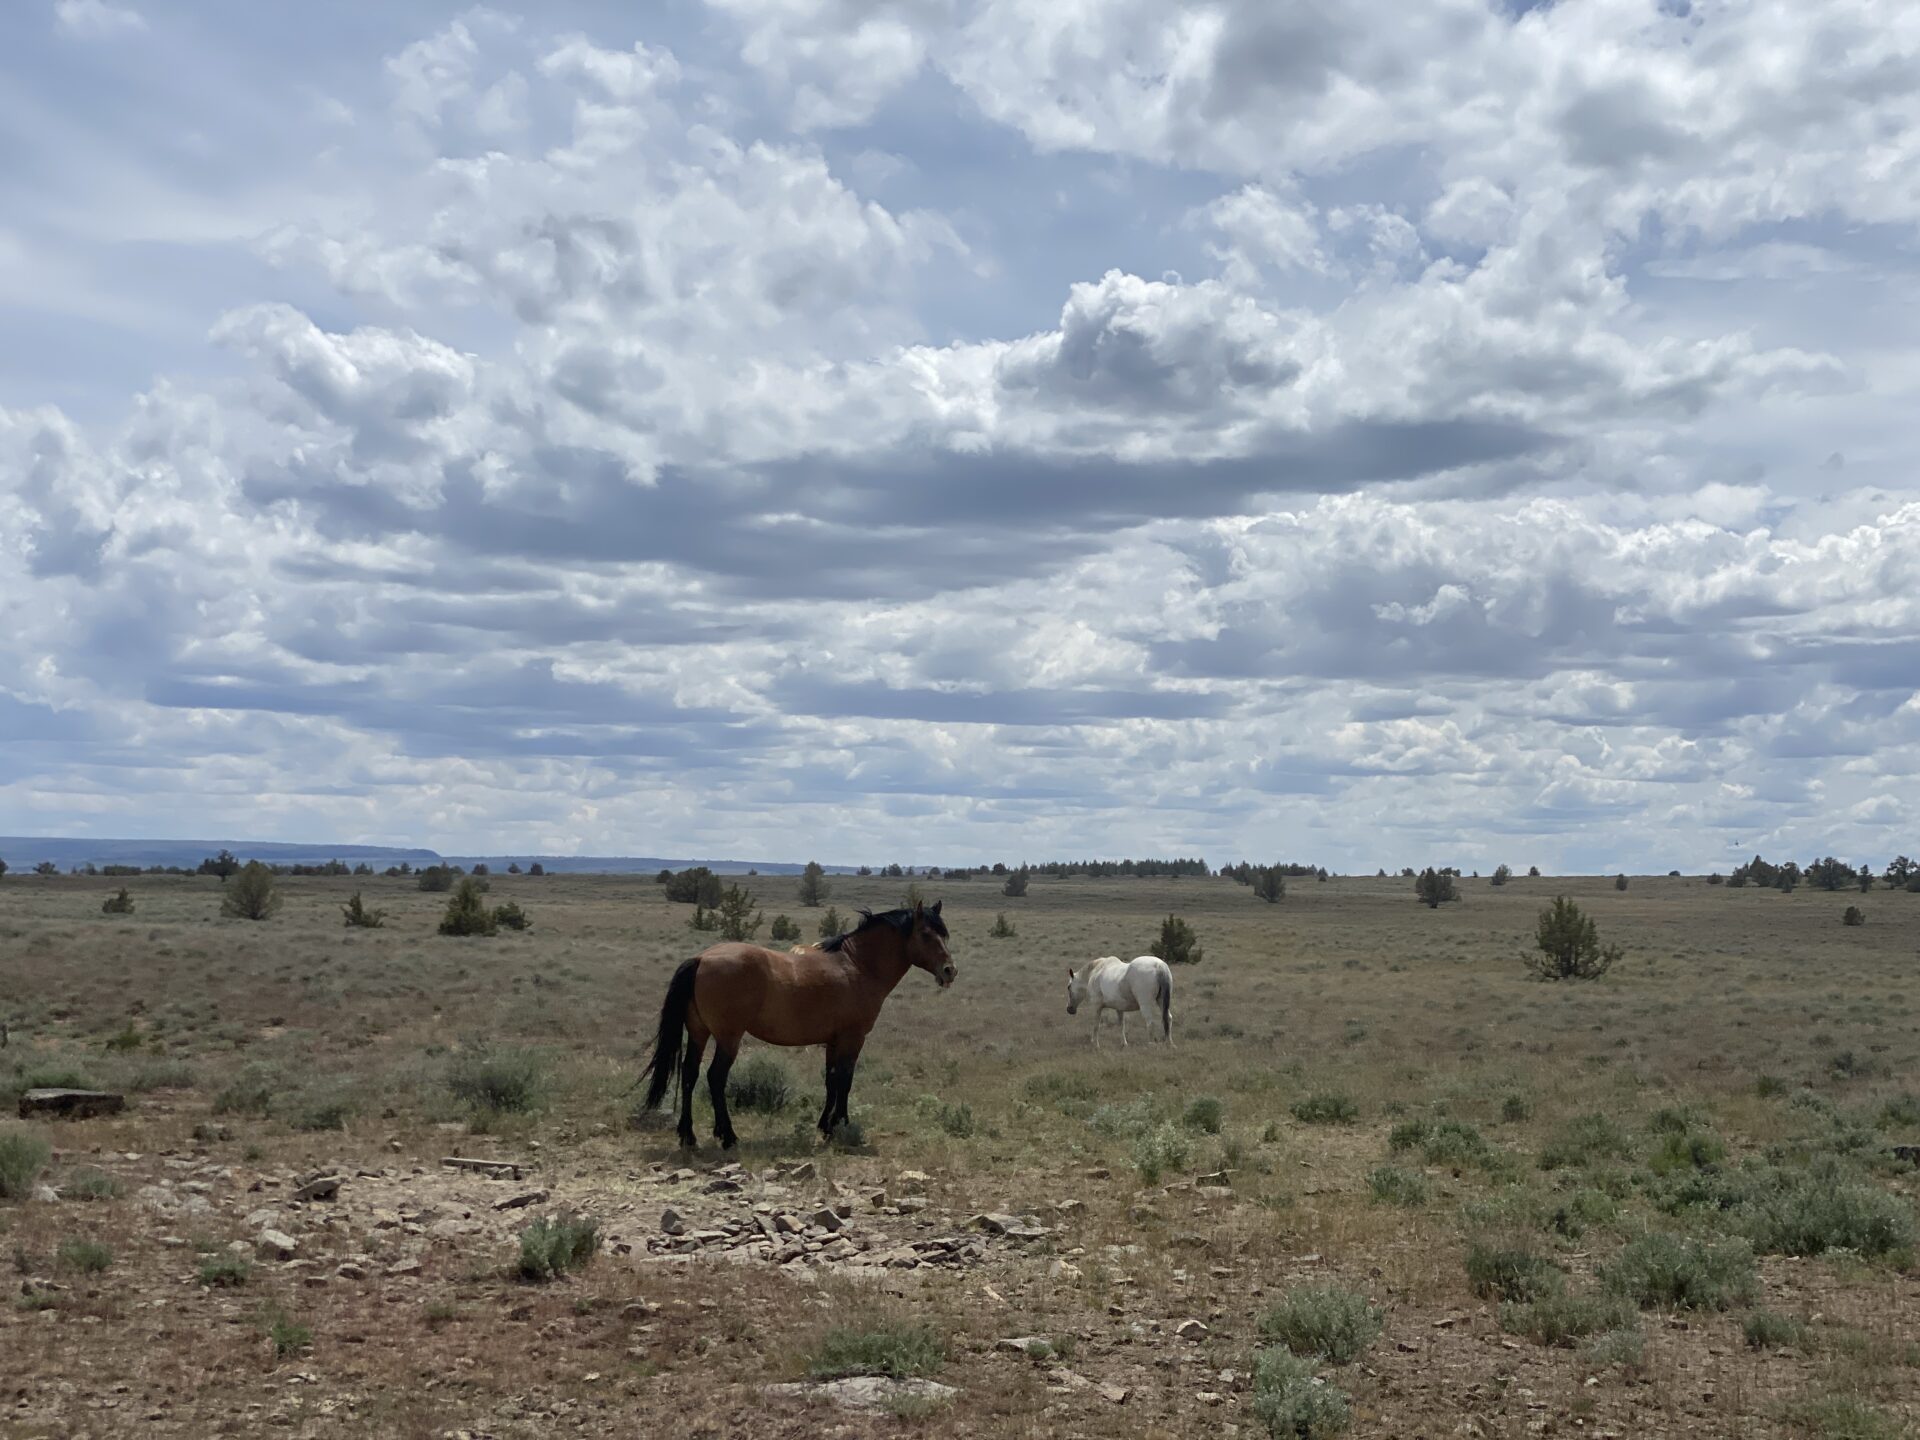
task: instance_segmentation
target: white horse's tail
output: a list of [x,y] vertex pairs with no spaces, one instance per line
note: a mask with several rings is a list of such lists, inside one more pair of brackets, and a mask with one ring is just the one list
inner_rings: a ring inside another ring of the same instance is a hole
[[1157,993],[1163,1028],[1163,1038],[1167,1043],[1171,1044],[1171,1020],[1170,1016],[1171,982],[1170,972],[1163,968],[1157,978]]

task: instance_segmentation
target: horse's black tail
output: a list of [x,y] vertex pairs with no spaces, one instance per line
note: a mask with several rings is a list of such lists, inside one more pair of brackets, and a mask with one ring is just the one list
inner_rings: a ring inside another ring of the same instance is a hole
[[1163,1039],[1171,1042],[1171,1023],[1170,1016],[1171,982],[1169,972],[1163,969],[1157,979],[1158,1000],[1163,1024]]
[[683,961],[672,977],[661,1009],[655,1047],[641,1075],[649,1081],[643,1108],[651,1110],[659,1107],[676,1077],[685,1046],[687,1016],[692,1004],[699,957]]

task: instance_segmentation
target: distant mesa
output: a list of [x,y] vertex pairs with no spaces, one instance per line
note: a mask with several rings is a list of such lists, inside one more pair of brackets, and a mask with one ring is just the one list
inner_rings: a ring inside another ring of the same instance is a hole
[[[75,837],[0,836],[0,854],[19,870],[49,860],[62,871],[87,864],[192,868],[224,848],[243,860],[257,859],[273,864],[322,864],[335,858],[351,866],[363,861],[379,870],[405,862],[415,867],[446,862],[468,868],[479,862],[499,871],[516,861],[523,870],[538,861],[548,873],[646,873],[704,865],[718,874],[745,874],[750,868],[764,875],[799,875],[805,862],[672,858],[645,856],[561,856],[530,853],[444,855],[425,847],[408,848],[335,843],[257,842],[228,839],[122,839]],[[852,873],[853,866],[825,866],[830,873]]]

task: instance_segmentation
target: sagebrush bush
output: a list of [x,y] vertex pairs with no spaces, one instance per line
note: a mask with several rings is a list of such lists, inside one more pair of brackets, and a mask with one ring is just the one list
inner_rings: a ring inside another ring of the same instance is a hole
[[1343,1092],[1312,1092],[1290,1105],[1290,1112],[1300,1123],[1315,1124],[1346,1124],[1358,1119],[1359,1110],[1354,1101]]
[[807,1358],[807,1372],[812,1379],[825,1380],[856,1376],[879,1376],[897,1379],[930,1375],[938,1371],[946,1359],[946,1344],[938,1332],[924,1322],[883,1321],[834,1326],[827,1331]]
[[1761,1309],[1750,1313],[1744,1320],[1743,1333],[1746,1343],[1754,1349],[1784,1348],[1798,1345],[1804,1337],[1807,1326],[1800,1319]]
[[776,1115],[786,1109],[794,1097],[793,1085],[786,1068],[770,1055],[757,1053],[736,1064],[728,1073],[726,1095],[729,1109]]
[[1472,1167],[1490,1170],[1499,1167],[1500,1155],[1488,1143],[1476,1127],[1466,1122],[1448,1119],[1436,1120],[1421,1117],[1398,1123],[1389,1134],[1389,1148],[1396,1152],[1418,1147],[1426,1163],[1456,1168]]
[[1605,1331],[1631,1328],[1636,1321],[1632,1308],[1618,1297],[1557,1292],[1547,1293],[1530,1302],[1502,1304],[1500,1315],[1501,1328],[1508,1333],[1524,1335],[1545,1346],[1570,1347],[1574,1341]]
[[1258,1322],[1261,1338],[1283,1344],[1297,1356],[1318,1356],[1338,1366],[1352,1362],[1378,1338],[1382,1327],[1382,1312],[1371,1304],[1365,1296],[1335,1283],[1293,1286],[1263,1312]]
[[0,1132],[0,1200],[19,1200],[27,1197],[51,1157],[51,1146],[38,1135],[22,1128],[10,1128]]
[[1911,1205],[1877,1186],[1845,1177],[1834,1168],[1822,1167],[1803,1175],[1792,1177],[1775,1176],[1775,1182],[1750,1193],[1734,1208],[1739,1224],[1760,1253],[1811,1257],[1833,1251],[1850,1251],[1871,1259],[1904,1257],[1914,1249],[1915,1223]]
[[232,1288],[245,1285],[251,1276],[252,1268],[250,1262],[241,1256],[229,1252],[213,1254],[202,1260],[197,1271],[199,1283],[210,1288]]
[[1220,1134],[1224,1116],[1224,1106],[1216,1096],[1200,1096],[1189,1102],[1182,1116],[1182,1124],[1189,1130],[1201,1133]]
[[1428,1186],[1424,1177],[1415,1172],[1391,1166],[1375,1168],[1367,1178],[1374,1201],[1411,1207],[1424,1203],[1428,1197]]
[[284,1079],[277,1071],[261,1066],[250,1066],[240,1072],[215,1094],[212,1106],[214,1114],[242,1114],[263,1117],[267,1115],[277,1094],[284,1088]]
[[1141,1131],[1135,1136],[1131,1148],[1132,1158],[1143,1179],[1150,1183],[1157,1183],[1165,1172],[1183,1170],[1190,1164],[1191,1152],[1186,1132],[1171,1123],[1163,1123]]
[[1006,939],[1015,938],[1017,934],[1016,928],[1008,921],[1004,912],[998,912],[995,922],[989,931],[989,937],[996,939]]
[[56,1259],[61,1268],[87,1274],[102,1273],[111,1267],[113,1260],[112,1250],[106,1245],[96,1240],[76,1238],[63,1241],[58,1248]]
[[1542,1150],[1539,1162],[1541,1169],[1554,1169],[1587,1166],[1598,1160],[1628,1158],[1634,1153],[1631,1141],[1622,1127],[1609,1117],[1594,1112],[1571,1119],[1556,1130]]
[[531,927],[532,923],[531,919],[517,902],[510,901],[494,908],[492,918],[496,927],[522,933]]
[[1759,1286],[1751,1246],[1743,1239],[1712,1242],[1652,1231],[1629,1242],[1613,1257],[1596,1268],[1603,1287],[1646,1308],[1723,1310],[1752,1299]]
[[589,1264],[599,1248],[602,1239],[596,1222],[584,1216],[569,1214],[538,1219],[521,1232],[518,1271],[521,1278],[533,1282],[545,1282],[560,1278]]
[[544,1095],[546,1067],[543,1057],[533,1050],[517,1047],[488,1047],[465,1050],[453,1056],[447,1065],[446,1084],[456,1098],[478,1110],[492,1114],[523,1113],[537,1108]]
[[109,1200],[117,1197],[121,1191],[121,1186],[113,1177],[97,1169],[89,1167],[75,1172],[60,1188],[63,1195],[68,1198],[83,1200]]
[[1482,1298],[1518,1302],[1533,1301],[1545,1295],[1559,1293],[1564,1284],[1564,1274],[1550,1259],[1522,1245],[1475,1239],[1470,1245],[1466,1258],[1466,1272],[1472,1291]]
[[1645,1335],[1637,1328],[1621,1328],[1602,1333],[1588,1346],[1585,1353],[1588,1363],[1598,1368],[1618,1367],[1630,1371],[1636,1370],[1644,1363],[1645,1349]]
[[1316,1382],[1311,1363],[1282,1346],[1274,1346],[1257,1352],[1254,1368],[1254,1414],[1275,1440],[1323,1440],[1343,1433],[1351,1424],[1351,1410],[1346,1395],[1335,1386]]

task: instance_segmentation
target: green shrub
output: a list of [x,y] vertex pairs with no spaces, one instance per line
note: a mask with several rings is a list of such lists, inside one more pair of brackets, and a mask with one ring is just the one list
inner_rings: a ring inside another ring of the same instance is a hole
[[117,1197],[121,1191],[119,1183],[111,1176],[97,1169],[87,1168],[75,1172],[61,1188],[61,1193],[68,1198],[87,1200],[109,1200]]
[[492,918],[496,927],[522,933],[530,928],[532,923],[530,918],[516,902],[509,901],[493,909]]
[[938,1333],[925,1323],[886,1321],[864,1325],[830,1327],[807,1359],[807,1374],[816,1381],[855,1376],[880,1376],[898,1379],[930,1375],[938,1371],[946,1359],[946,1345]]
[[222,916],[263,922],[278,911],[282,903],[271,870],[258,860],[252,860],[223,882]]
[[1559,1293],[1564,1284],[1564,1275],[1548,1258],[1520,1245],[1477,1240],[1470,1244],[1466,1259],[1466,1272],[1472,1291],[1482,1298],[1518,1302],[1534,1301],[1544,1295]]
[[1547,1222],[1548,1228],[1569,1239],[1579,1239],[1590,1227],[1610,1223],[1618,1217],[1619,1209],[1617,1201],[1605,1192],[1591,1187],[1582,1187],[1573,1191],[1553,1212]]
[[90,1274],[101,1273],[109,1269],[113,1261],[112,1251],[106,1244],[90,1239],[69,1239],[61,1243],[57,1251],[57,1262],[63,1269]]
[[776,943],[790,943],[800,940],[802,931],[786,914],[775,915],[769,929],[770,940]]
[[1008,921],[1004,912],[998,912],[994,923],[989,932],[989,937],[996,939],[1006,939],[1015,938],[1017,934],[1016,928]]
[[535,1282],[551,1281],[586,1266],[598,1251],[601,1239],[596,1222],[578,1214],[537,1219],[521,1233],[518,1272],[521,1278]]
[[831,1144],[837,1148],[845,1150],[864,1150],[868,1144],[868,1137],[863,1125],[857,1117],[851,1116],[836,1123],[830,1137]]
[[1312,1365],[1283,1346],[1274,1346],[1256,1353],[1254,1368],[1254,1414],[1275,1440],[1322,1440],[1342,1433],[1351,1425],[1351,1411],[1346,1395],[1335,1386],[1316,1383]]
[[729,1071],[726,1090],[727,1103],[730,1109],[776,1115],[786,1109],[794,1097],[792,1082],[785,1068],[769,1054],[752,1054]]
[[1531,1100],[1523,1094],[1513,1093],[1503,1098],[1501,1110],[1501,1118],[1504,1122],[1513,1123],[1522,1122],[1532,1117],[1533,1107]]
[[1500,1313],[1500,1326],[1508,1333],[1525,1335],[1543,1346],[1570,1347],[1574,1341],[1603,1331],[1630,1328],[1636,1322],[1631,1307],[1616,1297],[1559,1292],[1544,1294],[1532,1302],[1503,1304]]
[[1186,1129],[1199,1133],[1220,1134],[1224,1116],[1224,1106],[1218,1098],[1211,1096],[1200,1096],[1189,1102],[1182,1116],[1182,1123]]
[[752,894],[737,885],[729,885],[723,892],[714,910],[719,932],[724,940],[742,942],[751,940],[761,924],[761,912],[754,907]]
[[297,1322],[282,1309],[275,1307],[267,1316],[266,1331],[277,1359],[286,1359],[303,1351],[311,1345],[312,1335],[310,1328]]
[[1804,1339],[1806,1328],[1805,1323],[1796,1318],[1762,1309],[1753,1311],[1744,1319],[1743,1332],[1747,1344],[1754,1349],[1784,1348],[1797,1345]]
[[[1619,960],[1621,952],[1617,946],[1603,948],[1598,940],[1596,923],[1565,897],[1556,897],[1550,905],[1541,911],[1537,921],[1535,941],[1537,953],[1524,958],[1529,973],[1541,980],[1599,979]],[[1625,889],[1625,879],[1622,875],[1618,887]]]
[[1619,1367],[1628,1370],[1636,1370],[1644,1363],[1645,1347],[1645,1335],[1637,1328],[1620,1328],[1601,1334],[1587,1348],[1585,1353],[1588,1363],[1597,1368]]
[[1612,1118],[1591,1112],[1575,1118],[1560,1127],[1549,1140],[1540,1155],[1539,1166],[1548,1170],[1589,1165],[1599,1160],[1631,1157],[1632,1145],[1625,1131]]
[[1314,1092],[1292,1103],[1290,1111],[1296,1120],[1309,1124],[1349,1124],[1358,1118],[1359,1109],[1350,1097],[1340,1092]]
[[1787,1418],[1805,1433],[1821,1440],[1901,1440],[1911,1434],[1904,1424],[1864,1399],[1853,1395],[1826,1395],[1795,1400],[1787,1408]]
[[968,1138],[974,1133],[975,1121],[970,1106],[964,1103],[940,1103],[935,1112],[935,1121],[945,1133],[954,1138]]
[[1415,1172],[1391,1166],[1383,1166],[1371,1171],[1368,1180],[1373,1198],[1378,1202],[1411,1207],[1423,1204],[1428,1198],[1428,1186],[1424,1177]]
[[455,1097],[475,1109],[493,1115],[528,1112],[538,1107],[544,1095],[545,1067],[542,1058],[530,1049],[483,1047],[457,1053],[449,1062],[445,1081]]
[[357,889],[342,908],[345,928],[384,928],[386,911],[378,909],[371,909],[365,906],[361,892]]
[[1261,1338],[1280,1343],[1297,1356],[1319,1356],[1334,1364],[1345,1365],[1359,1356],[1380,1336],[1383,1314],[1362,1295],[1335,1284],[1309,1284],[1289,1288],[1258,1320]]
[[430,893],[442,893],[452,890],[456,873],[452,867],[444,865],[435,865],[422,868],[417,873],[417,886],[420,891]]
[[23,1128],[11,1128],[0,1132],[0,1199],[17,1200],[26,1198],[51,1157],[51,1147],[43,1138]]
[[1719,1164],[1726,1157],[1726,1146],[1716,1135],[1704,1130],[1694,1130],[1682,1134],[1666,1133],[1662,1135],[1659,1146],[1649,1160],[1649,1168],[1657,1175],[1667,1175],[1676,1171],[1709,1169]]
[[494,936],[498,927],[493,914],[482,902],[480,884],[470,876],[462,879],[452,895],[438,927],[438,933],[445,936]]
[[1847,927],[1856,927],[1864,925],[1865,921],[1864,913],[1856,906],[1850,905],[1843,911],[1842,924]]
[[109,897],[103,902],[102,911],[108,914],[133,914],[135,909],[135,903],[127,888],[123,886],[115,895]]
[[1914,1217],[1911,1205],[1876,1186],[1845,1178],[1834,1168],[1823,1167],[1750,1195],[1735,1206],[1738,1220],[1759,1253],[1811,1256],[1844,1249],[1871,1259],[1903,1257],[1913,1249]]
[[291,1128],[306,1132],[338,1131],[344,1128],[346,1123],[357,1111],[357,1103],[344,1090],[330,1085],[305,1092],[296,1099],[287,1118]]
[[1745,1240],[1705,1241],[1652,1231],[1629,1242],[1612,1259],[1600,1265],[1597,1272],[1604,1287],[1646,1308],[1704,1309],[1723,1310],[1751,1299],[1759,1287],[1751,1248]]
[[1755,1094],[1761,1098],[1774,1098],[1787,1093],[1788,1087],[1784,1080],[1774,1075],[1763,1074],[1755,1080]]
[[213,1288],[234,1288],[246,1284],[251,1275],[251,1264],[244,1257],[230,1253],[217,1253],[204,1258],[198,1268],[198,1278],[201,1285]]
[[247,1068],[216,1092],[212,1107],[215,1114],[241,1114],[265,1117],[269,1113],[273,1101],[283,1085],[282,1077],[275,1071],[264,1067],[254,1066]]
[[1164,1123],[1137,1132],[1131,1147],[1132,1158],[1143,1179],[1148,1183],[1158,1183],[1165,1171],[1186,1169],[1190,1162],[1190,1146],[1185,1132],[1173,1124]]
[[1201,963],[1203,953],[1191,928],[1184,920],[1170,914],[1163,922],[1160,935],[1150,952],[1170,965]]

